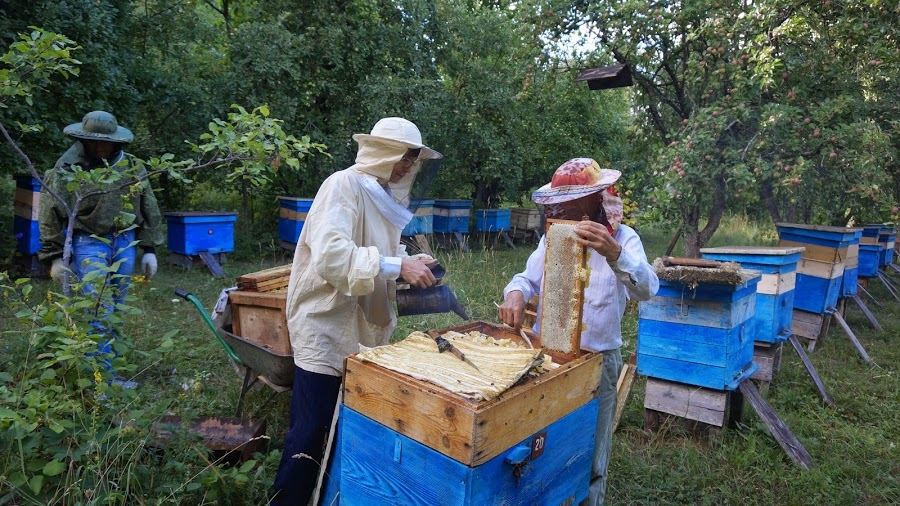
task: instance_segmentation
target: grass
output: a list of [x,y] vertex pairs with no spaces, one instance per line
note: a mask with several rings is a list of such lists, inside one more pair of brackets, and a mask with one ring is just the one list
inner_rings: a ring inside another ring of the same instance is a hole
[[[885,307],[870,306],[885,330],[876,333],[856,307],[849,307],[846,319],[875,363],[866,365],[838,326],[833,326],[809,357],[835,400],[836,408],[825,408],[794,350],[785,346],[781,368],[764,397],[810,454],[815,467],[807,472],[792,463],[748,404],[738,429],[726,429],[717,435],[693,435],[666,425],[657,433],[643,429],[644,378],[636,379],[616,434],[611,464],[608,504],[860,504],[900,504],[900,345],[900,305],[875,281],[870,290]],[[173,295],[176,288],[190,290],[210,308],[223,288],[231,286],[237,276],[291,261],[291,253],[266,251],[250,259],[233,259],[224,266],[228,276],[215,279],[202,267],[189,270],[165,264],[150,283],[135,285],[136,305],[144,314],[128,321],[126,330],[136,339],[132,362],[139,364],[140,396],[136,402],[151,403],[163,397],[171,402],[170,413],[233,417],[241,385],[225,354],[193,306]],[[512,249],[481,249],[474,243],[470,252],[439,250],[437,255],[447,268],[446,282],[474,319],[497,321],[495,303],[501,303],[503,287],[514,274],[523,269],[532,244]],[[265,490],[274,476],[287,422],[290,394],[280,394],[266,404],[271,390],[264,388],[252,391],[246,396],[245,415],[257,414],[267,421],[270,439],[267,454],[260,457],[255,486]],[[732,244],[771,244],[773,231],[742,219],[730,219],[709,246]],[[461,324],[463,320],[452,314],[400,317],[395,339],[415,329],[444,328]],[[671,238],[669,230],[646,227],[640,229],[650,260],[663,253]],[[634,352],[638,314],[633,306],[627,313],[624,328],[626,358]],[[13,370],[20,347],[8,337],[0,354],[0,370]],[[161,357],[151,352],[170,329],[178,329],[176,352]],[[0,327],[11,330],[18,324],[6,308],[0,308]]]

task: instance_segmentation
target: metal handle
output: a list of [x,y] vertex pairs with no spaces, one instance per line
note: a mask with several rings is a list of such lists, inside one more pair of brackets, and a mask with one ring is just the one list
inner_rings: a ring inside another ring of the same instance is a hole
[[222,345],[230,359],[240,366],[247,366],[240,359],[229,344],[220,336],[214,324],[199,300],[196,296],[184,290],[179,289],[175,289],[175,294],[180,297],[194,304],[200,313],[207,325],[213,332],[220,344]]

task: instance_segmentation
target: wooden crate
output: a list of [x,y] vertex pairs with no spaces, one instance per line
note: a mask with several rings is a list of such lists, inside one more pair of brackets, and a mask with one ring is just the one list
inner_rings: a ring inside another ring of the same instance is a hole
[[[513,387],[496,399],[486,402],[472,401],[435,385],[359,360],[355,355],[347,358],[343,388],[343,401],[345,406],[415,441],[468,466],[477,466],[485,463],[595,398],[601,375],[602,354],[584,350],[581,356],[571,360],[545,349],[545,353],[553,356],[559,367],[525,383]],[[474,322],[449,329],[461,332],[478,331],[496,338],[508,338],[522,343],[521,337],[512,330],[485,322]],[[541,346],[539,340],[532,340],[535,347]]]
[[199,417],[187,423],[179,416],[168,415],[155,422],[152,427],[158,445],[165,447],[172,434],[178,431],[186,431],[202,438],[204,446],[212,451],[216,460],[221,459],[227,463],[244,462],[253,458],[254,453],[264,451],[266,424],[265,420],[253,420],[241,418],[223,417]]
[[292,354],[286,319],[286,288],[267,292],[237,291],[229,292],[229,301],[231,305],[233,330],[234,334],[281,355],[287,355]]
[[541,212],[536,208],[520,208],[511,208],[511,227],[515,229],[536,229],[540,227],[541,219]]
[[730,396],[733,392],[705,388],[652,378],[648,378],[646,384],[644,406],[647,411],[645,415],[645,428],[652,431],[658,429],[661,424],[657,416],[661,413],[678,417],[717,427],[724,427],[729,420]]

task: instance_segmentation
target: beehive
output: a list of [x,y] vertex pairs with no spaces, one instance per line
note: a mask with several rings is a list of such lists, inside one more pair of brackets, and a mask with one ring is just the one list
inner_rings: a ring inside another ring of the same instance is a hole
[[793,308],[812,313],[825,314],[836,308],[841,289],[849,246],[859,229],[853,228],[806,225],[798,224],[776,223],[780,238],[779,246],[790,247],[805,247],[797,271],[796,291]]
[[313,201],[311,198],[301,198],[280,196],[278,199],[280,205],[278,223],[278,236],[283,246],[287,249],[291,249],[296,246],[298,239],[306,220]]
[[762,275],[757,285],[755,308],[748,330],[755,341],[770,343],[784,342],[790,334],[797,265],[801,258],[804,247],[774,247],[728,246],[724,247],[700,249],[702,256],[707,259],[726,262],[732,261],[740,264],[742,268],[759,271]]
[[637,353],[638,373],[655,378],[719,390],[734,390],[743,379],[751,376],[757,367],[753,362],[754,340],[747,324],[756,311],[756,289],[761,276],[760,272],[741,269],[739,273],[743,283],[735,285],[705,283],[693,286],[677,281],[660,280],[660,290],[649,301],[641,302],[639,311]]
[[225,253],[234,251],[234,224],[237,219],[237,213],[229,212],[170,212],[164,214],[167,221],[167,247],[172,253],[191,256],[204,252],[212,254]]

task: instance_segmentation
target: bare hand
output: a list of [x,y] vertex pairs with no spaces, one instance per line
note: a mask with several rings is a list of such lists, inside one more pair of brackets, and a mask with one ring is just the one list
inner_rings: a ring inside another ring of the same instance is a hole
[[515,290],[508,293],[502,305],[499,306],[498,313],[500,320],[504,323],[518,330],[521,326],[523,322],[523,317],[526,303],[522,291]]
[[616,261],[620,256],[622,248],[608,231],[605,226],[593,221],[586,220],[578,223],[575,228],[578,242],[584,246],[591,248],[605,257],[610,262]]
[[418,288],[426,288],[435,285],[437,281],[429,267],[424,262],[410,258],[404,258],[402,261],[400,275],[405,281]]

